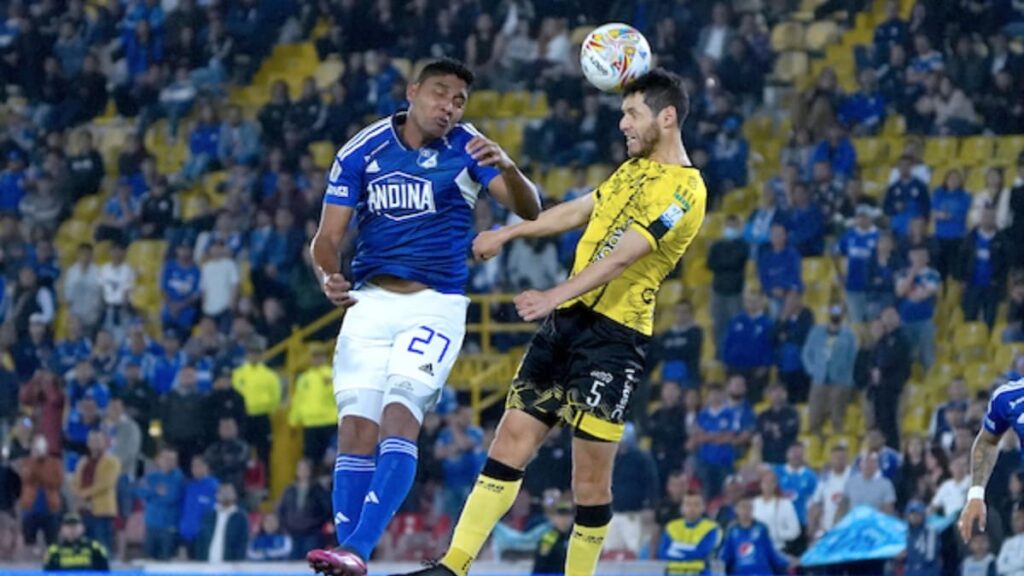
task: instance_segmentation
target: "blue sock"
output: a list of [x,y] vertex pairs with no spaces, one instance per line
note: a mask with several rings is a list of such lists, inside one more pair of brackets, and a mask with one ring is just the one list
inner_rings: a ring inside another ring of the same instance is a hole
[[343,543],[355,529],[360,520],[364,501],[374,475],[375,465],[373,456],[365,455],[339,454],[336,459],[332,497],[332,502],[337,540],[339,544]]
[[393,516],[405,499],[414,482],[417,466],[418,450],[416,442],[400,437],[389,437],[382,441],[379,448],[377,467],[365,499],[362,514],[354,531],[343,544],[359,553],[367,561]]

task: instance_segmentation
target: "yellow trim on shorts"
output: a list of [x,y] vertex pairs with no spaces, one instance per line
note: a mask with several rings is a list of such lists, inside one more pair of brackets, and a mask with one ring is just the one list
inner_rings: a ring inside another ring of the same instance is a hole
[[596,438],[610,442],[619,442],[623,436],[624,430],[624,424],[618,424],[606,421],[588,412],[578,412],[574,422],[574,427]]

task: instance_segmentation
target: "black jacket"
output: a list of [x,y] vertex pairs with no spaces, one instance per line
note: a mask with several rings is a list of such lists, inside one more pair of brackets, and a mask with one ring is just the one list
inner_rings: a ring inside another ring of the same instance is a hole
[[[989,245],[989,256],[992,268],[991,286],[1001,290],[1005,282],[1008,270],[1008,260],[1007,256],[1009,240],[1004,232],[996,232]],[[974,270],[977,258],[976,242],[980,231],[975,227],[965,238],[961,244],[958,263],[957,278],[963,282],[970,284],[973,278]]]
[[202,425],[204,397],[198,392],[184,393],[177,389],[173,389],[164,399],[161,406],[163,435],[167,442],[176,446],[184,443],[197,442],[204,437],[204,432]]
[[[248,519],[243,511],[236,509],[229,517],[225,531],[224,542],[224,561],[242,561],[246,559],[246,553],[248,545],[249,530]],[[208,561],[216,523],[217,510],[209,511],[203,518],[197,540],[197,555],[200,560]]]
[[911,355],[911,346],[901,327],[883,336],[875,347],[873,367],[880,371],[881,377],[876,394],[889,398],[898,398],[906,381],[910,378],[912,360]]
[[749,247],[746,241],[741,238],[730,240],[719,240],[712,245],[709,250],[706,264],[708,269],[713,273],[712,288],[715,293],[723,295],[738,295],[742,293],[744,287],[746,262],[749,256]]
[[564,573],[567,551],[571,533],[562,533],[553,527],[541,537],[534,555],[532,574],[539,575],[551,575]]
[[774,464],[781,464],[785,462],[785,454],[791,444],[796,441],[799,434],[800,424],[800,415],[791,405],[787,405],[778,410],[770,408],[760,413],[757,418],[757,430],[762,438],[762,458],[764,462]]
[[686,418],[685,406],[681,404],[674,406],[663,406],[652,414],[649,421],[651,444],[651,453],[658,466],[662,486],[669,472],[681,469],[686,456],[685,446],[687,441]]

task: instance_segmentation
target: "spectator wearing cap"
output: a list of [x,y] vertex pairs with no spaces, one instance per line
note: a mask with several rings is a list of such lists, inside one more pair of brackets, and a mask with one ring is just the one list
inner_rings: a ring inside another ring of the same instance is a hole
[[856,217],[853,226],[844,232],[836,246],[836,253],[841,257],[840,271],[844,279],[845,296],[851,322],[859,324],[868,321],[868,275],[870,263],[875,254],[880,233],[872,221],[873,208],[865,205],[856,207]]
[[831,415],[833,434],[842,434],[845,429],[844,422],[846,409],[852,397],[854,386],[853,374],[857,351],[857,337],[844,322],[843,308],[840,303],[830,306],[828,324],[817,324],[812,328],[802,349],[802,357],[811,381],[809,404],[808,433],[821,436],[823,424],[827,414]]
[[960,247],[967,232],[966,223],[972,200],[970,194],[964,190],[962,173],[957,169],[951,169],[946,172],[942,185],[935,189],[932,196],[933,216],[935,223],[935,237],[939,243],[938,257],[936,261],[936,268],[943,279],[957,271],[959,263]]
[[114,520],[117,515],[117,486],[121,468],[120,461],[108,452],[108,437],[100,428],[89,432],[87,454],[78,461],[71,484],[71,492],[76,498],[86,526],[86,535],[102,544],[108,551],[113,550],[114,536]]
[[545,511],[550,528],[541,535],[533,557],[532,574],[538,575],[547,574],[556,574],[564,570],[572,530],[573,504],[565,500],[560,500]]
[[911,247],[909,251],[910,265],[899,273],[895,284],[896,294],[899,298],[899,315],[904,325],[903,327],[915,358],[926,371],[935,363],[935,339],[936,335],[934,319],[937,297],[941,282],[938,272],[929,266],[929,253],[926,246],[918,244]]
[[898,164],[898,179],[888,187],[883,204],[883,211],[890,219],[890,225],[895,235],[902,237],[907,233],[911,219],[921,217],[926,219],[930,216],[931,208],[931,200],[925,183],[913,176],[912,171],[915,159],[909,155],[902,155]]
[[749,291],[744,296],[744,311],[732,319],[723,347],[723,362],[730,373],[742,375],[751,385],[754,401],[759,401],[763,386],[767,380],[769,370],[773,363],[773,348],[774,323],[767,313],[764,298],[759,292]]
[[851,474],[852,468],[849,464],[848,449],[844,441],[833,445],[830,452],[829,461],[819,474],[814,495],[809,502],[808,517],[808,535],[811,540],[815,541],[836,524],[838,519],[837,515],[840,502],[843,496],[846,484]]
[[990,329],[994,326],[997,309],[1004,295],[1005,285],[1009,264],[1007,255],[1009,240],[996,226],[996,215],[994,207],[989,206],[983,209],[980,222],[966,237],[960,248],[958,277],[964,282],[964,291],[962,304],[965,321],[972,322],[978,320],[979,313]]
[[64,469],[60,459],[52,454],[49,444],[45,436],[38,434],[32,440],[31,454],[20,461],[19,470],[21,481],[21,491],[19,503],[22,531],[25,543],[35,547],[39,532],[43,531],[45,542],[49,545],[56,541],[60,511],[62,505],[61,492],[64,476]]
[[100,275],[100,269],[93,260],[94,249],[90,243],[83,243],[78,245],[76,260],[63,274],[62,289],[63,300],[67,305],[70,316],[69,320],[74,319],[79,325],[85,334],[94,334],[102,319],[103,309],[103,287]]
[[135,488],[135,495],[143,501],[145,533],[144,550],[146,558],[154,560],[168,560],[173,557],[176,549],[176,534],[182,507],[182,501],[185,478],[178,465],[178,455],[174,448],[165,445],[156,458],[156,468],[148,473]]
[[201,452],[204,447],[205,431],[200,424],[205,414],[204,405],[205,399],[197,388],[197,371],[192,365],[183,365],[180,370],[173,387],[162,399],[160,408],[163,434],[165,441],[176,449],[181,461],[191,463],[192,456]]
[[326,350],[320,346],[313,346],[310,352],[310,367],[297,378],[289,410],[289,423],[292,427],[301,428],[303,432],[303,455],[313,461],[320,461],[323,457],[336,434],[338,419],[334,396],[332,369]]
[[906,506],[907,536],[906,555],[904,563],[906,576],[938,576],[940,572],[940,540],[937,532],[926,524],[926,508],[924,503],[919,500],[913,500]]
[[750,247],[743,238],[742,224],[735,215],[729,214],[726,219],[722,238],[713,242],[708,252],[706,264],[712,275],[711,313],[716,350],[721,350],[730,320],[740,312],[742,307],[742,297],[745,281],[746,264],[750,254]]
[[74,513],[67,513],[60,522],[59,541],[49,545],[43,559],[43,569],[47,572],[109,572],[110,568],[107,548],[101,543],[86,537],[86,529],[80,516]]
[[265,464],[269,461],[271,428],[270,423],[270,415],[281,403],[282,383],[279,375],[266,365],[261,358],[264,348],[262,342],[252,338],[246,345],[245,361],[232,373],[232,386],[243,396],[246,412],[246,418],[244,428],[246,441],[257,450],[261,461]]
[[136,279],[136,273],[125,260],[126,252],[124,245],[114,242],[109,251],[109,261],[100,266],[100,279],[103,289],[103,302],[104,308],[103,319],[103,326],[112,332],[117,340],[122,340],[132,319],[130,296],[135,287]]
[[788,291],[803,288],[801,257],[800,253],[788,243],[788,235],[786,226],[781,223],[774,223],[771,227],[771,238],[770,245],[758,251],[757,268],[762,290],[770,299],[774,317],[777,313]]
[[175,258],[166,263],[161,274],[161,289],[164,299],[164,306],[160,316],[165,329],[174,330],[183,335],[188,333],[197,321],[196,312],[201,299],[200,284],[200,271],[192,259],[192,251],[190,246],[182,244],[175,247]]

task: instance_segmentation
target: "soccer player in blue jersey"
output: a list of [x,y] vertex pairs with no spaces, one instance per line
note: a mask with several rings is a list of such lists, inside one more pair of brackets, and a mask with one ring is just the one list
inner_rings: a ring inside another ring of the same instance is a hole
[[1020,440],[1024,442],[1024,379],[1004,383],[993,392],[982,426],[974,442],[971,454],[971,469],[972,483],[967,495],[967,502],[960,514],[959,527],[964,542],[969,542],[974,534],[976,522],[981,531],[985,531],[987,511],[985,501],[985,489],[996,462],[998,454],[998,446],[1003,435],[1012,428]]
[[[309,552],[307,559],[315,572],[340,576],[366,575],[366,562],[396,510],[405,499],[416,474],[417,439],[424,414],[436,404],[463,342],[468,301],[464,294],[475,204],[482,189],[523,218],[534,220],[541,210],[537,190],[506,153],[470,125],[460,123],[474,76],[461,62],[445,59],[427,64],[407,90],[409,109],[380,120],[361,131],[340,149],[330,170],[319,229],[311,245],[312,258],[325,295],[335,305],[348,308],[334,355],[334,386],[339,418],[339,446],[334,475],[333,509],[339,547]],[[354,216],[358,231],[351,279],[340,274],[340,245]]]

